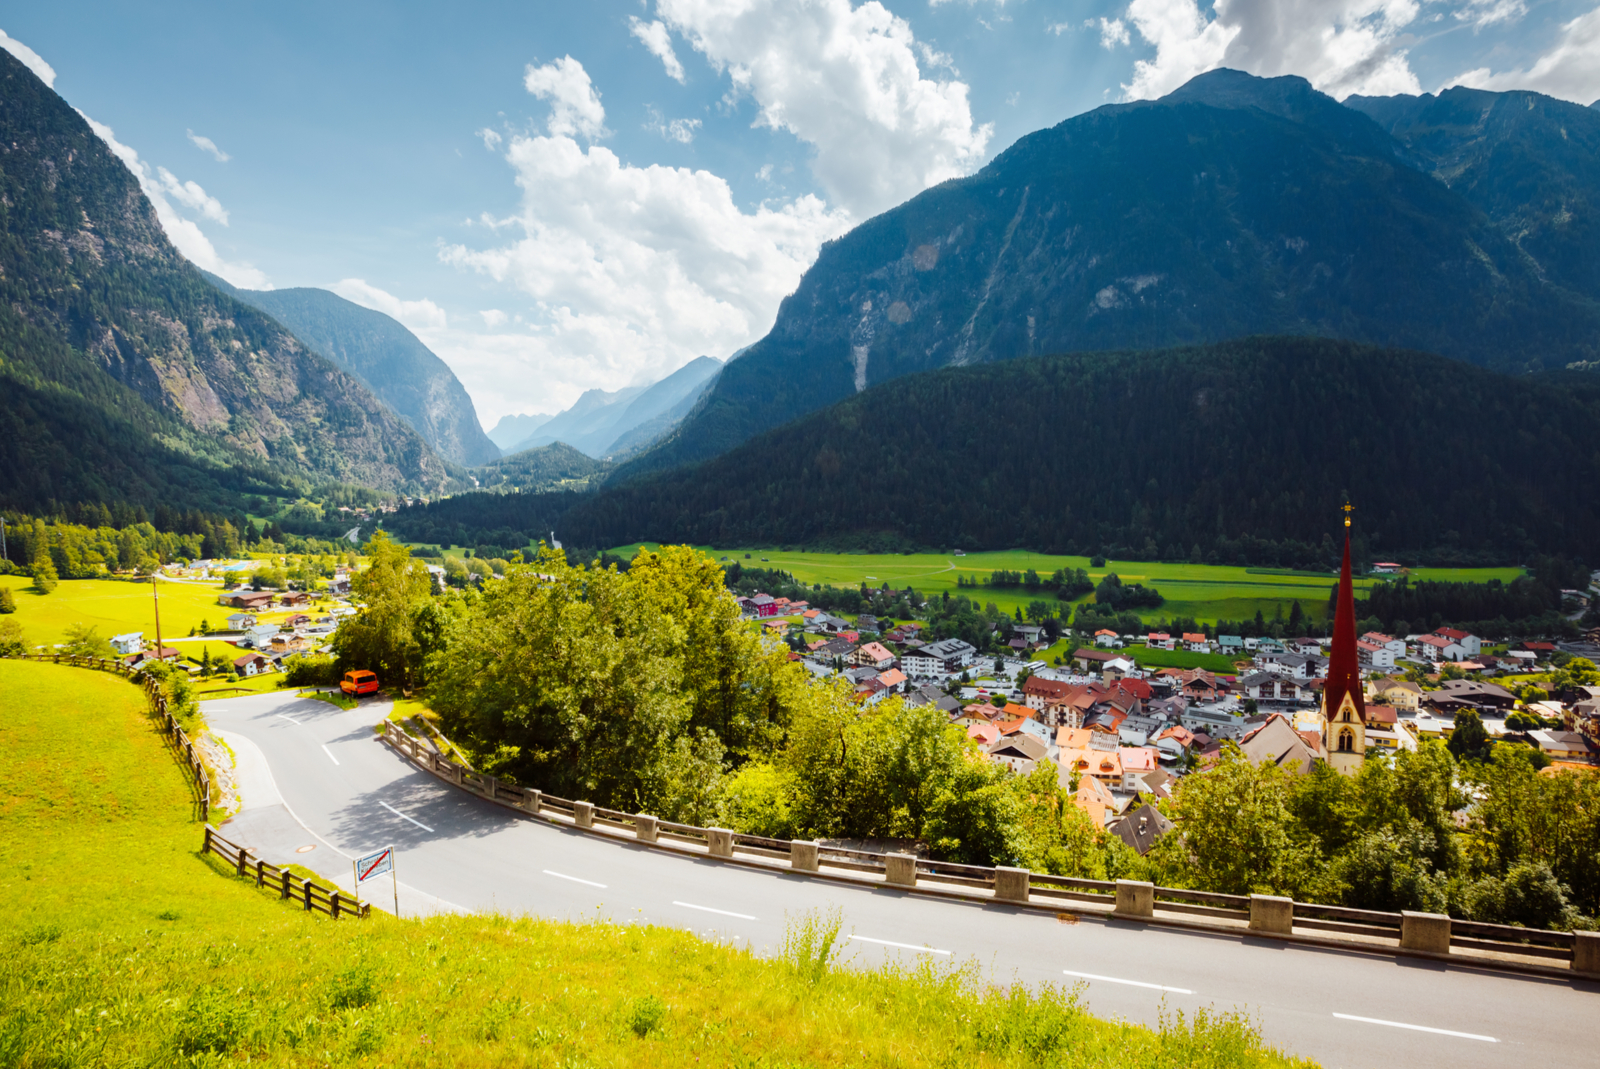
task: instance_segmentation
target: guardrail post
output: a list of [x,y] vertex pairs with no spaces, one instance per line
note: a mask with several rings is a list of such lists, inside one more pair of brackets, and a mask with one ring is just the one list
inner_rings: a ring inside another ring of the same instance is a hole
[[1586,931],[1573,932],[1573,971],[1593,975],[1600,975],[1600,932]]
[[540,814],[542,793],[540,790],[524,788],[523,808],[531,814],[536,815]]
[[884,856],[886,882],[891,885],[908,887],[915,886],[917,878],[915,855],[900,853],[889,853]]
[[1288,897],[1254,894],[1250,896],[1250,918],[1248,926],[1250,930],[1276,934],[1288,934],[1292,932],[1294,912],[1294,900]]
[[790,848],[791,856],[791,868],[796,871],[817,872],[819,867],[819,844],[814,841],[793,841]]
[[1143,881],[1116,880],[1116,903],[1112,914],[1120,917],[1139,918],[1149,918],[1153,916],[1154,898],[1154,886],[1151,882]]
[[731,858],[733,854],[733,834],[731,830],[719,828],[707,828],[708,852],[712,857]]
[[995,882],[994,897],[998,900],[1016,902],[1027,902],[1030,894],[1030,871],[1024,868],[997,866],[995,870]]
[[574,801],[573,808],[574,826],[581,828],[592,828],[594,807],[593,803],[585,801]]
[[1409,911],[1401,911],[1402,920],[1400,946],[1405,949],[1447,954],[1450,950],[1451,926],[1450,916]]
[[459,786],[464,786],[464,771],[463,767],[453,762],[448,762],[448,765],[453,783]]
[[496,802],[498,793],[498,778],[490,775],[485,775],[482,777],[486,799]]
[[659,822],[656,816],[644,814],[635,814],[634,821],[637,841],[652,843],[658,842],[659,832]]

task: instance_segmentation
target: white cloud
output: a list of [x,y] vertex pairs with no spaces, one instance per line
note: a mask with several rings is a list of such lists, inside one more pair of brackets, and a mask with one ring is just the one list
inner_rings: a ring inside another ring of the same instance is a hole
[[699,119],[675,119],[668,122],[652,107],[649,111],[650,120],[644,127],[658,133],[664,138],[684,144],[691,144],[703,122]]
[[38,53],[19,41],[0,30],[0,47],[9,52],[49,87],[53,88],[57,72]]
[[486,309],[479,312],[487,327],[493,329],[502,326],[509,318],[504,311],[497,309]]
[[788,131],[815,147],[812,171],[833,200],[859,219],[878,213],[943,180],[970,173],[983,162],[993,125],[974,126],[964,82],[925,80],[918,67],[917,44],[909,24],[873,0],[853,9],[849,0],[659,0],[658,15],[731,80],[730,103],[749,94],[761,107],[755,124]]
[[530,64],[526,69],[525,84],[527,91],[540,99],[550,101],[551,109],[547,129],[552,136],[581,135],[590,140],[607,136],[609,132],[604,127],[605,113],[598,94],[582,64],[569,55],[538,68]]
[[346,278],[329,287],[332,292],[354,303],[389,315],[414,332],[439,331],[448,327],[445,311],[429,299],[403,300],[361,279]]
[[225,163],[232,159],[230,155],[219,148],[211,138],[197,135],[190,128],[187,132],[188,137],[197,147],[213,156],[218,163]]
[[1195,0],[1132,0],[1125,15],[1146,42],[1156,48],[1156,58],[1136,62],[1132,83],[1123,86],[1125,99],[1148,99],[1166,94],[1196,75],[1218,67],[1231,67],[1262,76],[1301,75],[1322,91],[1341,99],[1353,93],[1380,95],[1421,92],[1420,85],[1399,42],[1421,11],[1417,0],[1216,0],[1209,18]]
[[726,181],[702,169],[628,166],[604,146],[581,147],[572,137],[513,136],[505,154],[522,192],[516,241],[478,250],[455,244],[440,251],[442,260],[514,287],[532,299],[534,312],[525,331],[425,338],[455,369],[488,420],[508,411],[553,410],[568,405],[585,389],[655,379],[701,354],[725,357],[769,330],[781,298],[792,292],[823,241],[844,232],[851,220],[813,197],[741,212]]
[[1467,0],[1466,7],[1453,12],[1453,17],[1460,21],[1471,22],[1476,30],[1501,22],[1512,22],[1526,14],[1527,8],[1523,0]]
[[153,168],[142,160],[134,149],[118,141],[111,128],[80,112],[92,129],[135,176],[143,192],[152,205],[162,227],[175,247],[194,264],[222,277],[235,286],[252,289],[271,289],[271,284],[263,272],[248,263],[235,263],[224,260],[198,225],[178,212],[169,196],[191,210],[200,212],[202,216],[227,225],[227,212],[217,200],[207,194],[197,183],[180,181],[165,168]]
[[502,135],[490,128],[486,127],[476,132],[476,134],[483,142],[486,149],[493,150],[497,148],[503,141]]
[[1481,68],[1463,73],[1449,83],[1496,91],[1519,89],[1532,90],[1580,104],[1588,104],[1600,98],[1600,6],[1562,25],[1560,37],[1552,49],[1541,56],[1527,70],[1511,70],[1495,73],[1489,68]]
[[1126,46],[1130,44],[1130,34],[1124,22],[1120,19],[1109,20],[1102,17],[1099,21],[1101,33],[1100,41],[1103,48],[1111,50],[1120,45]]
[[667,27],[660,21],[645,22],[635,16],[630,16],[630,32],[645,45],[648,50],[662,61],[666,74],[682,85],[686,80],[686,74],[674,51]]

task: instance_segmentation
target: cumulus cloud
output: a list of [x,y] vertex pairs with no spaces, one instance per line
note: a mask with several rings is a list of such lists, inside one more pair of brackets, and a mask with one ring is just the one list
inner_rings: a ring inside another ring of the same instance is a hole
[[1201,72],[1225,66],[1264,76],[1295,74],[1305,77],[1317,88],[1341,99],[1354,93],[1381,95],[1421,92],[1419,81],[1410,67],[1401,39],[1420,13],[1418,0],[1216,0],[1209,15],[1193,0],[1132,0],[1125,15],[1144,41],[1157,49],[1155,58],[1136,62],[1132,82],[1123,86],[1125,99],[1148,99],[1166,94]]
[[1581,104],[1588,104],[1600,98],[1600,6],[1561,26],[1560,36],[1554,46],[1525,70],[1509,70],[1496,73],[1487,67],[1465,72],[1448,83],[1496,91],[1519,89],[1535,91]]
[[648,50],[662,61],[666,73],[669,77],[682,84],[686,81],[685,71],[677,57],[672,45],[667,27],[660,21],[646,22],[635,16],[630,16],[630,32],[645,45]]
[[691,144],[703,122],[699,119],[674,119],[667,122],[660,113],[652,108],[648,112],[650,121],[645,124],[645,128],[657,132],[664,138],[684,144]]
[[1476,30],[1497,23],[1514,21],[1528,12],[1524,0],[1468,0],[1465,7],[1454,12],[1453,17],[1460,21],[1471,22]]
[[609,132],[604,127],[605,112],[599,96],[582,64],[568,55],[551,63],[536,67],[530,64],[526,69],[524,83],[528,92],[540,99],[550,101],[551,108],[547,129],[552,136],[571,136],[576,134],[592,140],[607,136]]
[[230,155],[219,148],[212,139],[208,137],[196,135],[191,128],[187,133],[188,138],[199,148],[212,156],[218,163],[225,163],[232,159]]
[[390,316],[414,332],[443,331],[448,325],[445,311],[429,299],[403,300],[361,279],[346,278],[329,287],[336,294],[354,303]]
[[1131,41],[1130,34],[1124,22],[1120,19],[1109,19],[1101,18],[1099,22],[1101,34],[1100,42],[1103,48],[1111,50],[1120,45],[1127,46]]
[[436,351],[449,360],[483,411],[552,410],[568,405],[585,389],[654,379],[702,354],[724,357],[768,331],[780,300],[792,291],[822,242],[848,229],[849,217],[810,196],[787,203],[740,210],[726,181],[704,170],[626,164],[604,146],[581,146],[570,136],[514,136],[505,154],[523,194],[515,220],[516,240],[490,248],[445,247],[442,260],[515,287],[532,299],[536,311],[523,331],[488,336],[439,338]]
[[833,201],[859,219],[881,212],[939,181],[969,173],[982,164],[993,125],[974,126],[964,82],[923,78],[918,63],[919,48],[909,25],[874,0],[853,8],[849,0],[659,0],[658,16],[731,80],[730,101],[751,96],[760,108],[755,125],[788,131],[815,148],[812,171]]
[[248,263],[233,263],[222,258],[197,223],[179,213],[172,201],[226,227],[228,220],[227,211],[197,183],[181,181],[164,167],[153,167],[141,159],[134,149],[118,141],[110,127],[80,113],[91,128],[134,175],[169,239],[185,257],[198,266],[222,277],[235,286],[252,289],[271,289],[271,284],[263,272]]
[[479,312],[486,326],[492,329],[503,325],[508,321],[508,316],[504,311],[497,309],[486,309]]
[[10,53],[49,87],[53,88],[57,73],[41,56],[29,47],[0,30],[0,46]]

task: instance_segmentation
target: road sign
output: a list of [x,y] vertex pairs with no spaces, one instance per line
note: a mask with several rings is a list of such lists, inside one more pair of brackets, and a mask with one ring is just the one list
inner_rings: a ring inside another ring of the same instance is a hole
[[359,883],[375,876],[390,872],[393,868],[393,851],[392,847],[356,860],[356,874]]

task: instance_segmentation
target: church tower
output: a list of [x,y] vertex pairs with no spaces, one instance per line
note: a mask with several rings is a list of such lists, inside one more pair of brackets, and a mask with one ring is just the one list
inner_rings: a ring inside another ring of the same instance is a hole
[[1345,505],[1346,536],[1338,591],[1328,674],[1322,696],[1323,742],[1329,764],[1340,773],[1353,774],[1360,766],[1366,754],[1364,697],[1356,639],[1356,628],[1350,556],[1349,519],[1350,506]]

